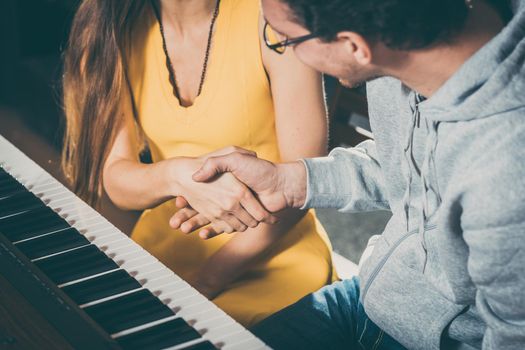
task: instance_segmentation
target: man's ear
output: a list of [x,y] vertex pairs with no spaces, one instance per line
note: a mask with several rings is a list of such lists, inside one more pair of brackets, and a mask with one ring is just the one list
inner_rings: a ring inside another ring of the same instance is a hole
[[337,34],[337,41],[344,45],[344,49],[346,50],[348,54],[353,56],[356,62],[364,66],[370,64],[372,60],[372,51],[370,46],[366,39],[360,35],[354,32],[341,32]]

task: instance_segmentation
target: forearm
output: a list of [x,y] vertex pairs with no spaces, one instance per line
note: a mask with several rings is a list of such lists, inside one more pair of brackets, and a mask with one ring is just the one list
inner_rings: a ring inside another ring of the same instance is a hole
[[286,200],[287,206],[289,208],[295,208],[297,209],[303,207],[307,194],[307,173],[305,165],[302,161],[297,161],[293,162],[283,163],[277,165],[278,181],[278,185],[277,187]]
[[142,210],[154,207],[181,194],[182,190],[180,185],[177,180],[177,173],[184,171],[184,165],[182,164],[185,160],[180,158],[157,162],[152,164],[145,164],[130,160],[125,159],[113,161],[104,171],[104,187],[110,198],[118,207],[128,210]]
[[342,212],[385,210],[389,210],[388,193],[384,179],[384,175],[378,158],[374,141],[368,140],[355,147],[349,148],[337,148],[331,151],[327,157],[304,159],[307,170],[307,194],[304,202],[305,208],[335,208]]
[[205,264],[196,275],[195,279],[198,286],[203,289],[205,293],[215,294],[244,274],[257,260],[261,256],[291,229],[298,222],[302,219],[306,212],[301,210],[293,209],[287,209],[277,214],[279,222],[273,225],[261,224],[257,227],[235,235],[218,251],[207,260]]

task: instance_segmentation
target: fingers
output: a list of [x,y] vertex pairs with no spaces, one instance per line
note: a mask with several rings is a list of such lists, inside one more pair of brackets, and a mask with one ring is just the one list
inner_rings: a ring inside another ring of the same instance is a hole
[[[231,214],[230,214],[223,218],[222,226],[223,232],[228,233],[238,232],[242,232],[246,230],[247,226],[242,222],[238,219],[238,217]],[[238,216],[244,215],[244,213],[239,213]],[[248,215],[247,213],[245,212]]]
[[181,224],[181,228],[180,226],[181,231],[187,234],[192,232],[197,229],[209,224],[210,222],[206,217],[200,214],[198,214],[189,219]]
[[207,220],[202,214],[198,214],[182,224],[181,230],[185,233],[191,233],[200,227],[199,236],[203,239],[209,239],[219,235],[223,233],[230,233],[234,232],[233,228],[226,222],[222,221],[218,221],[211,224],[203,228],[203,226],[209,224],[209,220]]
[[259,202],[251,192],[247,192],[250,194],[247,194],[242,198],[240,202],[243,208],[249,213],[250,213],[255,222],[255,226],[247,225],[250,227],[256,227],[259,222],[263,222],[268,224],[272,224],[276,222],[277,218],[273,216],[270,212],[265,209],[263,205]]
[[[179,227],[174,227],[173,222],[182,218],[184,220],[179,224],[181,232],[188,234],[211,223],[204,215],[200,214],[196,214],[191,216],[187,216],[187,212],[181,215],[175,214],[170,221],[170,225],[174,228],[178,228]],[[232,215],[230,215],[223,221],[218,221],[214,222],[211,226],[215,235],[225,233],[241,232],[246,230],[247,226]]]
[[252,216],[251,212],[242,206],[241,205],[242,210],[240,210],[235,214],[238,220],[246,226],[252,228],[254,228],[258,226],[260,220],[258,220]]
[[218,224],[213,224],[204,228],[199,231],[199,237],[202,239],[206,240],[212,238],[221,234],[225,232],[221,229],[221,225],[217,223]]
[[175,199],[175,206],[179,209],[186,208],[184,207],[189,207],[189,204],[185,198],[181,196],[177,196]]
[[212,227],[207,227],[199,231],[199,234],[198,234],[200,238],[206,240],[214,237],[220,234],[221,233],[216,232]]
[[[174,229],[178,229],[184,222],[186,222],[197,215],[201,215],[198,212],[192,209],[188,208],[183,208],[176,213],[171,217],[169,221],[169,225]],[[202,224],[202,226],[203,226],[209,223],[209,222]]]

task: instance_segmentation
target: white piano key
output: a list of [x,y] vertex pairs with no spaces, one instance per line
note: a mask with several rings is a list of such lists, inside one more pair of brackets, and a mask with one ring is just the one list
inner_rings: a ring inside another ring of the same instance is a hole
[[59,229],[41,234],[39,235],[17,241],[11,242],[16,245],[21,243],[39,238],[57,233],[63,231],[67,230],[69,228],[62,228],[64,229]]
[[238,327],[240,330],[245,329],[235,321],[219,311],[218,307],[214,305],[215,307],[209,310],[207,314],[197,317],[194,323],[194,328],[198,330],[213,329],[218,329],[227,326]]
[[[142,264],[145,264],[149,262],[155,262],[149,254],[141,253],[137,253],[129,256],[125,258],[120,258],[114,259],[120,261],[122,265],[126,263],[127,268],[131,267],[132,266],[138,266]],[[153,259],[158,263],[158,262],[154,257]]]
[[173,299],[168,303],[166,305],[172,309],[181,309],[185,306],[197,305],[198,304],[204,303],[206,302],[202,300],[204,299],[198,298],[202,295],[195,294],[195,295],[178,299],[177,300]]
[[100,222],[100,217],[95,214],[91,213],[90,213],[68,212],[61,211],[60,214],[62,217],[68,221],[73,221],[74,223],[73,224],[77,223],[89,224],[93,222]]
[[179,310],[179,313],[183,318],[197,322],[202,319],[206,320],[220,318],[224,320],[224,316],[215,314],[214,311],[218,308],[212,303],[204,303],[202,304],[196,304],[189,306],[185,306]]
[[57,210],[59,210],[62,215],[66,214],[69,215],[76,215],[97,216],[101,220],[101,215],[94,211],[87,210],[75,200],[75,198],[70,196],[66,198],[56,198],[48,204]]
[[233,345],[226,345],[220,350],[246,350],[248,349],[253,350],[266,349],[267,347],[262,341],[254,337],[251,339],[247,339]]
[[82,221],[78,220],[74,225],[76,228],[82,230],[95,231],[108,228],[106,223],[103,221],[96,222],[94,223],[86,224]]
[[146,264],[155,262],[153,257],[149,256],[142,256],[141,258],[125,262],[121,265],[122,268],[128,270],[132,270],[138,267],[143,264],[145,265]]
[[116,294],[103,298],[95,300],[78,306],[81,308],[84,308],[102,303],[106,301],[112,300],[126,295],[131,294],[143,289],[142,287],[137,287],[137,288]]
[[203,301],[195,298],[196,295],[194,290],[186,288],[178,283],[180,282],[175,282],[168,285],[157,287],[153,287],[150,285],[144,285],[145,288],[149,289],[153,293],[164,303],[170,308],[179,310],[181,308],[176,306],[174,308],[173,304],[195,305]]
[[243,327],[237,324],[230,324],[228,325],[215,325],[211,327],[201,328],[194,325],[203,338],[207,339],[216,344],[221,343],[225,344],[229,342],[230,344],[232,341],[232,339],[236,339],[233,341],[238,341],[240,335],[243,339],[248,339],[244,333],[245,331]]
[[140,331],[172,320],[179,318],[179,316],[175,315],[174,315],[158,320],[145,324],[131,328],[112,334],[111,337],[114,339]]
[[48,191],[56,189],[63,189],[63,186],[56,182],[50,179],[48,179],[45,181],[40,183],[32,184],[27,185],[31,192],[38,196],[43,195]]
[[100,219],[100,217],[92,214],[75,212],[69,212],[61,211],[60,214],[63,218],[69,221],[74,221],[73,225],[74,224],[80,226],[88,226],[99,223],[103,223]]
[[[115,246],[119,244],[123,244],[128,242],[125,237],[120,236],[116,235],[113,233],[109,233],[102,236],[103,235],[93,237],[93,236],[89,234],[89,231],[85,236],[91,239],[91,242],[97,246],[98,247],[102,247],[110,244]],[[95,238],[93,239],[90,238]]]
[[174,273],[169,269],[163,265],[156,262],[151,262],[142,266],[138,266],[127,268],[128,272],[133,273],[137,279],[143,279],[154,276],[170,275]]
[[104,252],[108,255],[114,255],[115,257],[124,259],[131,254],[145,254],[145,251],[139,247],[130,240],[126,239],[123,243],[119,244],[114,244],[116,243],[110,244],[105,245],[100,243],[100,241],[96,241],[97,246],[102,249],[103,247]]
[[162,293],[166,293],[180,290],[184,289],[188,289],[187,285],[181,282],[182,280],[172,273],[168,275],[160,276],[153,276],[147,279],[147,280],[144,284],[144,286],[152,291]]
[[199,330],[210,329],[217,327],[217,321],[219,318],[222,322],[221,325],[225,326],[229,326],[237,323],[232,319],[225,319],[223,315],[219,315],[214,313],[210,313],[212,318],[205,317],[207,318],[200,318],[200,320],[196,322],[195,321],[194,327]]
[[59,288],[61,288],[78,283],[94,278],[111,273],[115,271],[120,270],[120,268],[116,268],[114,269],[113,269],[96,274],[92,275],[82,278],[68,282],[58,285]]
[[13,213],[14,214],[4,215],[0,215],[0,219],[2,219],[10,217],[17,215],[18,215],[28,212],[28,210],[21,210],[21,211]]
[[41,197],[42,201],[52,208],[57,208],[62,207],[68,204],[71,204],[72,198],[69,194],[65,193],[61,194],[59,194],[55,196],[45,196],[45,195]]
[[117,238],[121,239],[128,240],[128,237],[124,236],[113,230],[105,228],[89,229],[78,227],[75,222],[73,226],[86,237],[92,239],[93,241],[97,241],[96,245],[109,244],[109,240],[113,238]]
[[55,253],[44,256],[38,258],[32,259],[30,260],[33,262],[39,261],[44,259],[59,255],[63,253],[65,253],[76,250],[86,247],[86,245],[81,246],[77,247],[76,247],[60,251],[60,252]]
[[[257,340],[258,342],[262,342],[256,338],[253,334],[244,329],[239,324],[239,326],[242,330],[241,332],[224,336],[220,335],[221,334],[217,335],[213,334],[213,338],[220,342],[221,342],[227,345],[222,348],[224,349],[229,346],[235,346],[244,342],[248,340]],[[249,348],[245,347],[241,349],[247,349]]]
[[[170,284],[157,286],[154,284],[149,284],[144,285],[151,290],[159,293],[159,297],[164,300],[168,299],[176,303],[184,301],[190,299],[188,298],[196,297],[196,291],[191,288],[180,288],[177,290],[170,290]],[[195,302],[203,301],[195,299]]]
[[205,341],[203,338],[197,338],[199,339],[192,340],[188,342],[171,347],[166,348],[163,350],[178,350],[185,349],[193,345],[195,345],[201,343]]
[[36,194],[37,196],[43,200],[57,198],[57,197],[68,196],[71,198],[71,194],[68,190],[63,187],[56,184],[53,185],[55,186],[47,186],[47,188],[43,191],[36,191],[32,188],[32,192]]

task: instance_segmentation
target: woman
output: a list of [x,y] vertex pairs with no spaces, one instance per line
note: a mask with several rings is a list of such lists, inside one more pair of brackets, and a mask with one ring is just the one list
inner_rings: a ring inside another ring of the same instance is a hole
[[[115,204],[124,209],[145,210],[131,235],[133,239],[244,325],[250,326],[335,279],[331,258],[331,249],[326,234],[312,212],[289,211],[281,214],[276,225],[256,224],[264,218],[271,223],[272,218],[231,174],[224,174],[211,183],[194,183],[190,177],[201,165],[206,154],[232,144],[257,152],[259,157],[275,161],[285,161],[322,155],[325,151],[327,129],[320,77],[297,61],[290,49],[281,56],[271,52],[260,40],[263,27],[257,0],[156,0],[84,0],[75,17],[65,58],[64,90],[67,127],[64,167],[79,194],[94,204],[103,188]],[[181,195],[199,212],[218,217],[217,211],[223,202],[233,199],[236,193],[244,193],[246,200],[233,216],[226,216],[227,230],[251,227],[244,233],[225,235],[205,241],[194,235],[185,235],[172,229],[168,221],[176,210],[174,198]],[[143,142],[145,138],[154,163],[142,164],[138,158]]]

